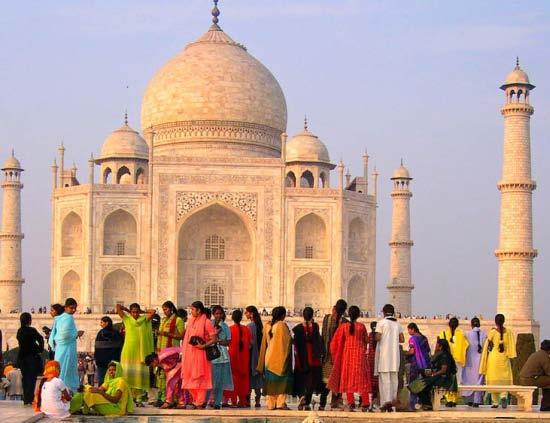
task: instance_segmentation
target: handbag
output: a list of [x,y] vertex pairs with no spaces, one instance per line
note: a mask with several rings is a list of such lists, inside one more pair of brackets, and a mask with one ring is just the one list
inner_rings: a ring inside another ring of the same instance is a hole
[[[213,344],[214,345],[210,345],[205,348],[206,356],[206,357],[208,361],[212,361],[220,357],[221,356],[221,352],[217,345]],[[206,319],[205,322],[203,330],[203,334],[206,334]]]
[[420,393],[422,391],[426,388],[426,382],[424,378],[418,378],[420,379],[416,379],[408,384],[408,388],[411,393],[416,394]]

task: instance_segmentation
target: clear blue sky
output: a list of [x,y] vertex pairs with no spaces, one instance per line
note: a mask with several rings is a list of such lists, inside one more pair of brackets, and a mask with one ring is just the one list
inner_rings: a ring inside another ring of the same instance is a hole
[[[291,0],[254,1],[220,0],[221,27],[272,70],[285,92],[289,113],[288,133],[297,133],[306,112],[312,129],[328,145],[334,163],[342,158],[354,174],[361,173],[361,155],[365,147],[379,170],[377,292],[378,306],[384,301],[389,262],[388,245],[391,210],[389,178],[402,157],[414,177],[412,207],[414,306],[416,313],[494,314],[496,302],[497,264],[493,251],[498,243],[499,194],[495,186],[500,174],[502,142],[502,118],[499,111],[504,96],[498,88],[515,63],[516,54],[536,87],[530,99],[536,110],[532,120],[533,178],[539,183],[534,195],[535,246],[540,251],[535,263],[535,291],[536,317],[543,322],[543,335],[550,336],[550,313],[546,305],[550,297],[550,233],[546,217],[550,209],[550,176],[544,163],[550,154],[550,1],[443,1]],[[75,160],[82,180],[86,180],[86,161],[92,151],[97,154],[105,137],[121,123],[125,107],[129,111],[131,124],[138,129],[142,92],[154,72],[168,59],[209,28],[211,3],[207,0],[153,1],[134,0],[102,1],[36,0],[4,3],[0,19],[0,158],[7,156],[12,145],[25,168],[23,198],[25,305],[41,305],[49,302],[50,166],[60,140],[65,140],[68,164]]]

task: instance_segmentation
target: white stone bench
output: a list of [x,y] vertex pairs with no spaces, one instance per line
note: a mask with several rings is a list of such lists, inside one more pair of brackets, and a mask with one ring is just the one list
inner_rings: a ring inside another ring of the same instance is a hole
[[[504,386],[500,385],[458,385],[458,392],[465,391],[477,391],[493,393],[507,392],[516,397],[518,402],[518,407],[524,411],[531,411],[532,407],[532,402],[533,392],[538,388],[534,386],[508,385]],[[433,394],[433,403],[432,401],[433,410],[439,410],[441,405],[441,400],[446,393],[449,393],[445,390],[436,388]]]

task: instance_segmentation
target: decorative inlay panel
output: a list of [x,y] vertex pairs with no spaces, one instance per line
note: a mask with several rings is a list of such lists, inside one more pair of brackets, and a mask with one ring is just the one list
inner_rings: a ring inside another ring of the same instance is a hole
[[189,192],[181,191],[176,193],[176,221],[179,223],[183,217],[195,209],[203,205],[217,201],[231,206],[241,211],[250,217],[255,224],[257,220],[257,194],[245,192]]

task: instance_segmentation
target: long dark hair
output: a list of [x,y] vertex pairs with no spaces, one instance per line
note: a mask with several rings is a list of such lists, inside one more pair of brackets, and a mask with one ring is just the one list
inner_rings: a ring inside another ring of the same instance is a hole
[[177,315],[177,309],[175,305],[172,301],[168,300],[162,304],[163,309],[165,307],[166,307],[170,309],[172,314],[175,315]]
[[459,325],[459,321],[456,317],[452,317],[449,321],[448,325],[449,325],[451,331],[451,335],[450,342],[453,343],[454,343],[454,339],[453,338],[455,334],[455,332]]
[[499,352],[502,353],[504,352],[503,335],[505,330],[504,325],[505,321],[505,317],[504,315],[499,313],[495,317],[495,323],[497,327],[497,329],[500,334]]
[[334,331],[335,329],[335,332],[339,325],[341,319],[345,312],[347,308],[347,303],[344,299],[341,299],[337,300],[334,306],[335,312],[336,310],[337,318],[335,327]]
[[64,313],[64,309],[63,305],[62,305],[58,303],[54,303],[56,304],[52,304],[51,307],[55,312],[57,316],[58,316]]
[[374,349],[376,346],[376,338],[375,334],[377,325],[377,321],[371,321],[370,325],[372,337],[371,335],[371,347]]
[[240,323],[241,323],[243,315],[242,311],[239,309],[237,309],[232,312],[232,318],[233,322],[237,325],[239,333],[239,351],[243,351],[244,345],[244,343],[242,339],[242,327]]
[[418,326],[415,322],[412,322],[408,324],[407,328],[412,330],[423,338],[426,339],[426,338],[421,332]]
[[[483,348],[481,344],[481,334],[479,330],[477,331],[475,331],[477,335],[477,350],[479,354],[481,354],[483,349]],[[480,320],[478,317],[474,317],[473,319],[472,317],[471,324],[472,328],[480,328]]]
[[313,318],[314,312],[313,308],[308,306],[303,309],[302,315],[305,321],[307,322],[311,322]]
[[205,313],[205,308],[204,304],[200,301],[196,301],[191,304],[191,307],[195,308],[199,310],[201,314]]
[[271,322],[270,329],[268,333],[270,338],[274,337],[273,336],[273,326],[279,321],[283,321],[286,316],[286,311],[285,307],[282,306],[278,306],[272,309],[272,317]]
[[348,314],[350,318],[350,324],[349,333],[350,335],[354,335],[355,329],[355,323],[357,319],[358,319],[360,315],[360,311],[359,307],[353,305],[353,306],[349,307]]
[[73,306],[77,306],[77,301],[75,299],[70,297],[65,300],[65,302],[64,306],[66,307]]
[[437,340],[437,344],[441,347],[442,351],[446,353],[447,354],[450,361],[450,366],[449,370],[451,374],[456,374],[457,370],[456,363],[452,355],[449,342],[445,339],[438,338]]
[[252,319],[255,324],[256,328],[256,339],[258,347],[258,349],[261,344],[263,333],[263,324],[258,310],[255,305],[251,305],[245,308],[246,311],[252,314]]

